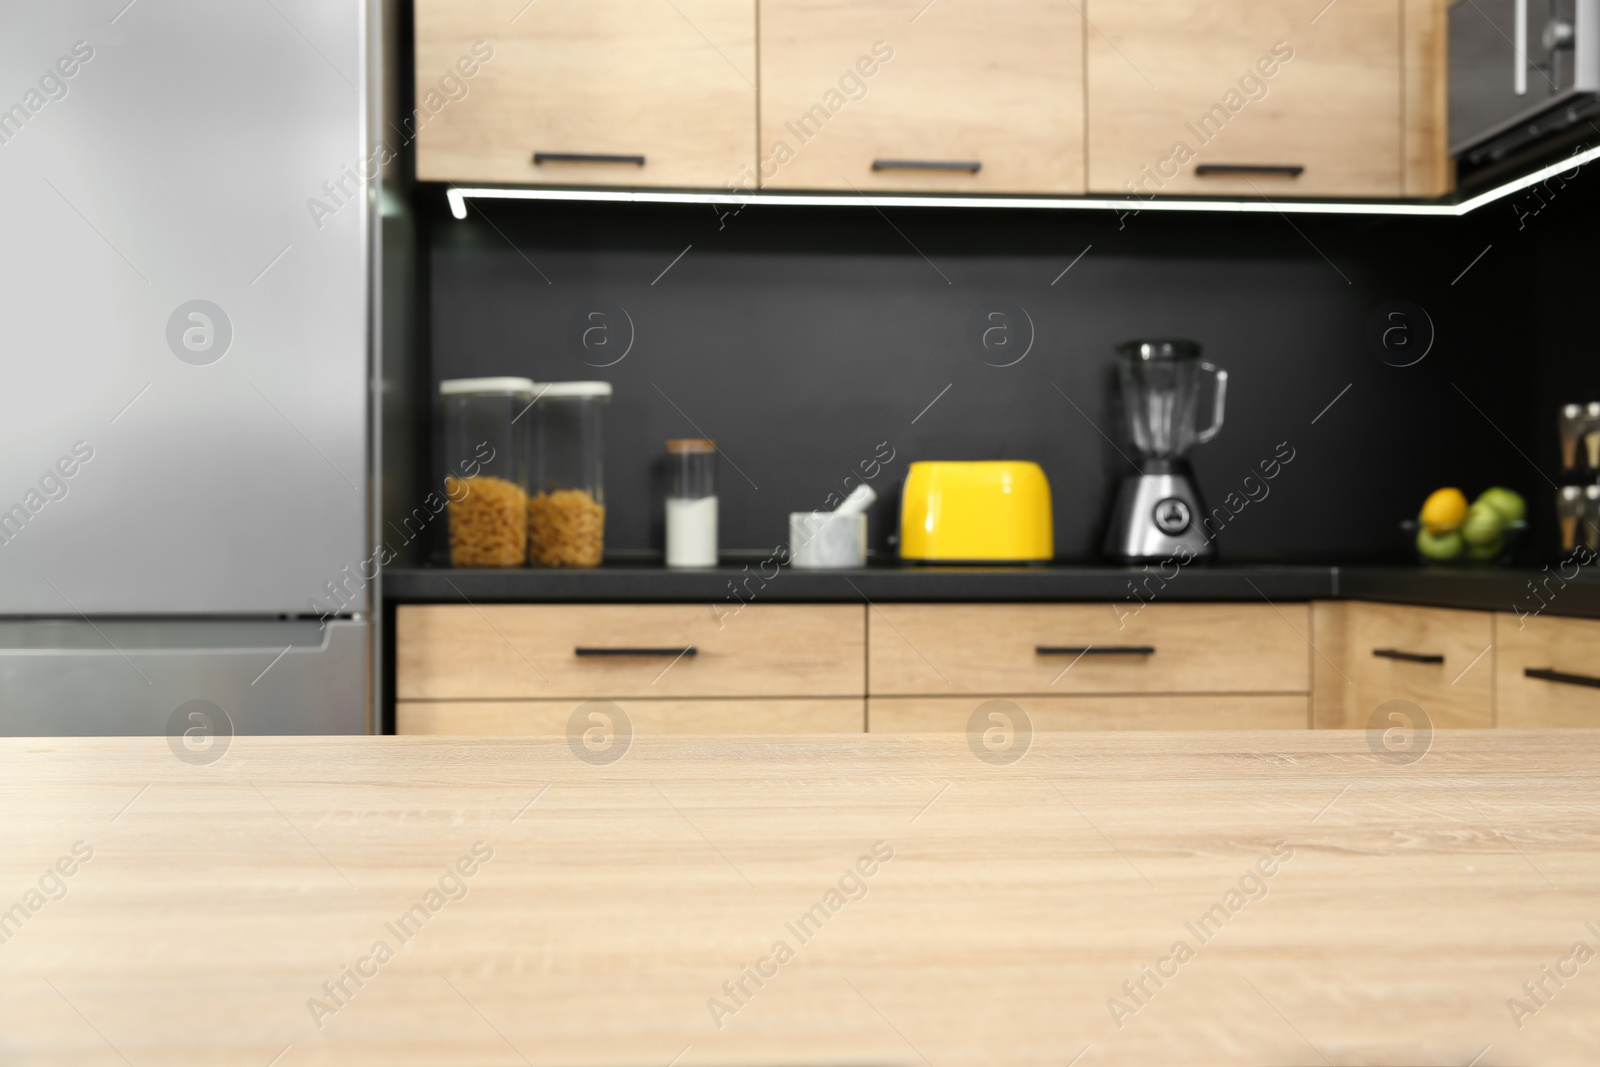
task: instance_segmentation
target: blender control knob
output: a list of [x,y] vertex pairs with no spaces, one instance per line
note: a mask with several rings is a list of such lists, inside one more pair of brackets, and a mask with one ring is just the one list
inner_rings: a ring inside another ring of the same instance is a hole
[[1153,516],[1157,528],[1169,536],[1175,536],[1185,531],[1190,523],[1191,513],[1188,504],[1180,498],[1171,497],[1162,500],[1155,505]]

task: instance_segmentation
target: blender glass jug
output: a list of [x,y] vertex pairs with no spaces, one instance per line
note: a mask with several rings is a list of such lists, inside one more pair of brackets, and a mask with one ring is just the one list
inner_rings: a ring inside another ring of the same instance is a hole
[[[1144,455],[1157,458],[1177,458],[1193,444],[1209,442],[1222,428],[1227,372],[1201,360],[1199,343],[1183,340],[1132,341],[1118,346],[1118,373],[1131,439]],[[1203,372],[1215,377],[1211,426],[1197,432],[1196,421]]]

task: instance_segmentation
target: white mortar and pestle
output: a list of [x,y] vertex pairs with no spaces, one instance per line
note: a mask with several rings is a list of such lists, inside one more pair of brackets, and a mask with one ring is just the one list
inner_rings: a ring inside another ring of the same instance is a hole
[[802,569],[843,569],[864,567],[866,560],[867,525],[866,511],[878,498],[872,487],[863,484],[856,487],[835,511],[791,512],[789,519],[789,543],[792,566]]

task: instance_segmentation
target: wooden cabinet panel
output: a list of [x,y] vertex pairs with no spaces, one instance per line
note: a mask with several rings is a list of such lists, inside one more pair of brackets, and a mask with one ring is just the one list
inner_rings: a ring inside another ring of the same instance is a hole
[[1455,166],[1448,150],[1448,70],[1447,17],[1449,0],[1403,0],[1403,66],[1404,166],[1402,195],[1409,198],[1431,198],[1445,195],[1454,188]]
[[[1088,187],[1091,192],[1286,197],[1322,196],[1393,197],[1402,194],[1401,0],[1232,0],[1087,0],[1086,16],[1094,31],[1087,36]],[[1303,167],[1297,177],[1252,173],[1205,173],[1200,167],[1239,166]]]
[[[1024,709],[1034,731],[1091,730],[1223,730],[1307,729],[1308,725],[1308,699],[1305,695],[1275,694],[1270,695],[1170,696],[1121,695],[1048,697],[1023,695],[1005,698]],[[973,712],[990,697],[970,696],[966,697],[873,697],[868,700],[868,731],[874,733],[966,732]]]
[[[755,164],[756,97],[755,0],[537,0],[417,0],[415,7],[418,120],[417,173],[422,180],[574,185],[726,187]],[[625,162],[534,162],[534,153],[643,156],[643,165]],[[481,40],[494,51],[471,78],[460,77],[454,65]],[[439,83],[447,76],[463,95],[451,100]]]
[[[634,735],[685,734],[856,733],[864,732],[864,712],[862,699],[776,699],[754,700],[702,698],[690,700],[626,699],[615,703],[627,714]],[[571,715],[582,705],[571,699],[558,701],[401,701],[397,703],[396,730],[398,734],[504,735],[517,736],[566,736]]]
[[[760,12],[761,64],[761,184],[766,188],[1068,193],[1084,192],[1082,42],[1080,9],[1073,4],[1007,0],[762,0]],[[979,169],[874,169],[874,161],[980,164]]]
[[[1496,681],[1497,725],[1512,728],[1573,727],[1600,728],[1600,634],[1600,620],[1577,619],[1540,616],[1518,618],[1514,613],[1496,615],[1497,646]],[[1527,670],[1555,672],[1557,678],[1528,677]]]
[[[734,617],[720,620],[707,605],[613,604],[520,605],[406,605],[396,611],[397,696],[399,700],[510,698],[609,698],[862,696],[864,692],[864,608],[852,605],[747,605]],[[675,653],[692,645],[696,653],[677,657]],[[615,655],[617,650],[635,650],[643,654]]]
[[877,604],[868,611],[870,695],[1021,693],[1308,692],[1309,610],[1305,604],[1150,604],[1139,610],[1111,604]]
[[1494,619],[1492,613],[1361,602],[1320,602],[1315,605],[1314,640],[1321,655],[1313,662],[1316,698],[1316,726],[1366,729],[1372,712],[1389,700],[1407,700],[1423,708],[1435,728],[1488,727],[1493,724],[1494,678]]

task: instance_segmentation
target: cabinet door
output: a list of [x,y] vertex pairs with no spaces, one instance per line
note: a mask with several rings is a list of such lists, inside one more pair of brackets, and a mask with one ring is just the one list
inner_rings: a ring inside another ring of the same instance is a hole
[[1600,621],[1542,616],[1518,618],[1515,614],[1499,614],[1496,618],[1498,641],[1496,672],[1497,725],[1511,728],[1600,727]]
[[1320,602],[1315,605],[1313,637],[1321,654],[1313,663],[1317,726],[1367,729],[1373,712],[1388,701],[1406,700],[1422,708],[1434,728],[1490,727],[1493,723],[1494,619],[1492,613],[1360,602]]
[[1390,197],[1402,194],[1401,0],[1245,0],[1088,0],[1087,64],[1089,187],[1092,192],[1283,197],[1323,196]]
[[1082,25],[1079,8],[1067,0],[761,0],[761,185],[768,188],[809,189],[1081,193],[1083,189]]
[[422,180],[535,184],[726,187],[753,164],[756,115],[755,0],[478,0],[416,0],[417,172]]

